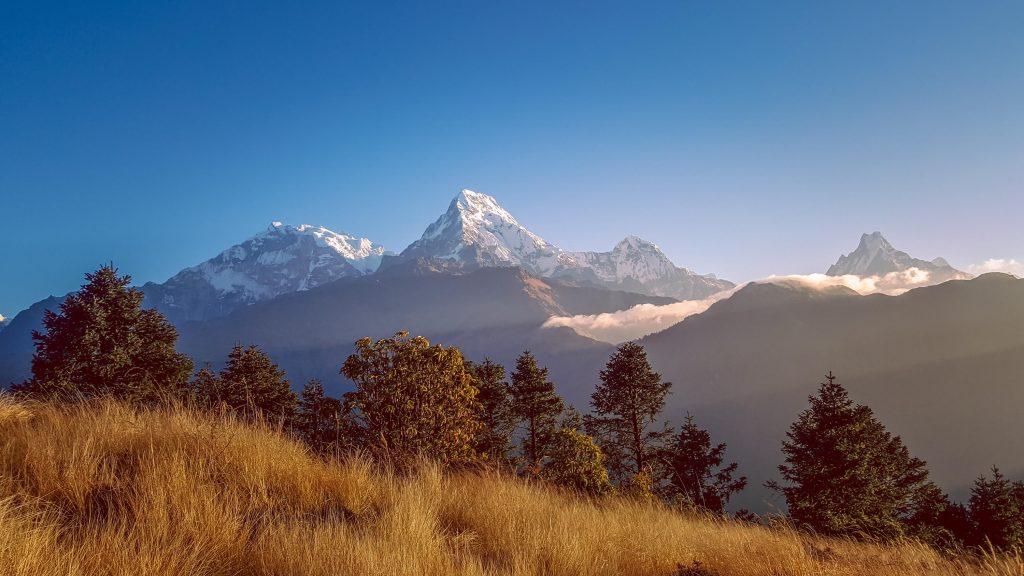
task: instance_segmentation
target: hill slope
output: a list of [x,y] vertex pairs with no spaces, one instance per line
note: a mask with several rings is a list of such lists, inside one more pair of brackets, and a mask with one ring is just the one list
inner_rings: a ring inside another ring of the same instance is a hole
[[[552,377],[559,383],[592,383],[597,373],[590,368],[606,360],[612,346],[580,336],[568,329],[554,330],[540,329],[551,314],[580,314],[619,310],[644,302],[667,303],[673,300],[589,287],[571,286],[533,276],[517,268],[483,268],[467,273],[379,274],[361,278],[343,279],[325,286],[245,307],[226,317],[182,326],[181,349],[199,361],[222,362],[230,348],[238,342],[260,344],[298,383],[315,376],[336,390],[343,382],[337,371],[357,339],[367,336],[381,339],[403,329],[445,344],[459,346],[468,358],[478,360],[489,357],[510,367],[519,353],[529,348],[541,362],[552,364]],[[585,397],[589,389],[581,391],[565,390],[575,398]]]
[[643,339],[655,368],[675,384],[665,414],[678,423],[688,411],[729,445],[729,458],[738,460],[752,487],[740,499],[739,504],[764,511],[762,482],[776,475],[775,466],[781,461],[780,444],[786,429],[828,370],[834,371],[856,401],[870,405],[889,429],[902,436],[913,453],[927,461],[936,481],[959,496],[975,477],[996,463],[1011,476],[1024,475],[1024,429],[1018,422],[1024,399],[1024,281],[1002,274],[987,274],[970,281],[954,281],[894,296],[860,296],[849,290],[818,291],[770,284],[755,284],[664,331]]
[[[312,457],[302,446],[276,433],[186,411],[140,412],[114,404],[72,407],[15,404],[0,395],[0,576],[135,575],[165,576],[292,575],[460,575],[639,576],[685,574],[696,576],[791,576],[813,574],[890,576],[920,574],[972,576],[1014,574],[1012,562],[996,559],[987,569],[941,558],[937,553],[911,544],[883,547],[826,540],[730,522],[685,517],[656,505],[620,499],[593,501],[493,473],[446,475],[429,466],[402,478],[355,459],[330,464]],[[677,571],[679,565],[691,566],[699,561],[701,570]]]

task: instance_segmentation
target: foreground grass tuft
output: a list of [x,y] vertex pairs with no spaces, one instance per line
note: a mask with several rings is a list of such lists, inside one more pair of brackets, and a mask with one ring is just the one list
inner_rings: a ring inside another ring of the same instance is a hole
[[616,499],[593,501],[493,473],[446,474],[427,464],[411,476],[396,475],[357,458],[328,463],[310,455],[303,446],[275,432],[183,409],[146,412],[114,403],[71,406],[20,404],[0,395],[0,575],[63,575],[420,574],[679,575],[698,576],[871,575],[1024,575],[1021,559],[1008,557],[950,559],[914,542],[885,546],[816,538],[784,529],[771,529],[720,520],[684,516],[653,503]]

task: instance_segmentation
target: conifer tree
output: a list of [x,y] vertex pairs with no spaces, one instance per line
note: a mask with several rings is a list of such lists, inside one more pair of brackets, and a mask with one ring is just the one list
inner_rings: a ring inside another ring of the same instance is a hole
[[664,449],[662,456],[667,481],[663,491],[667,498],[689,508],[702,510],[721,515],[732,495],[742,490],[747,484],[746,476],[735,477],[739,464],[733,463],[723,466],[726,444],[722,443],[712,446],[710,432],[697,426],[691,414],[687,416],[685,422],[669,446]]
[[778,467],[786,485],[770,481],[769,486],[781,492],[786,500],[790,517],[799,525],[827,535],[866,536],[885,539],[898,537],[927,535],[933,527],[922,523],[928,521],[928,508],[943,500],[941,493],[929,479],[924,462],[911,456],[899,437],[892,436],[874,416],[870,408],[855,404],[830,372],[816,395],[809,397],[810,405],[792,425],[783,444],[786,463]]
[[477,392],[473,379],[458,348],[433,345],[424,337],[410,338],[407,332],[399,332],[394,337],[375,341],[369,338],[360,339],[356,344],[357,351],[345,361],[341,372],[355,383],[357,389],[344,395],[345,407],[354,439],[372,452],[386,456],[399,466],[411,465],[419,455],[445,463],[464,463],[475,459],[474,442],[479,431]]
[[174,350],[178,335],[174,327],[158,311],[142,308],[143,292],[130,287],[131,276],[118,276],[117,269],[110,265],[86,275],[87,283],[64,300],[58,313],[46,310],[43,320],[45,331],[32,333],[35,346],[31,379],[15,387],[16,391],[37,397],[85,397],[110,396],[129,401],[148,403],[183,398],[188,394],[188,383],[193,367],[192,360]]
[[470,371],[474,377],[474,382],[478,391],[477,398],[479,409],[477,417],[482,427],[475,441],[475,448],[478,454],[487,461],[498,463],[506,463],[510,461],[512,436],[515,430],[516,420],[513,410],[509,386],[505,379],[505,368],[486,358],[483,363],[475,364],[467,362]]
[[974,482],[969,501],[969,512],[973,527],[972,544],[986,547],[990,545],[998,550],[1024,549],[1024,484],[1008,480],[997,467],[992,467],[992,479],[982,476]]
[[308,445],[315,450],[323,452],[339,444],[341,433],[341,403],[338,399],[326,396],[322,383],[316,379],[312,379],[306,384],[301,392],[295,422],[295,427],[299,434]]
[[211,365],[207,362],[200,370],[195,373],[190,384],[192,396],[201,404],[210,407],[213,403],[211,398],[218,397],[222,393],[220,389],[221,383],[218,375],[213,369]]
[[227,364],[216,379],[205,378],[209,387],[199,391],[199,398],[211,407],[223,406],[247,417],[254,418],[260,417],[281,423],[290,422],[295,410],[297,401],[284,372],[258,347],[253,345],[246,347],[237,344],[229,354]]
[[558,418],[562,413],[564,405],[560,397],[556,394],[554,384],[549,380],[547,367],[538,367],[536,360],[529,351],[524,351],[516,360],[516,368],[512,375],[510,388],[513,409],[517,419],[525,427],[522,443],[522,454],[526,468],[532,472],[539,471],[546,455],[553,436],[558,427]]
[[632,477],[642,473],[653,474],[659,445],[668,434],[667,429],[653,429],[672,384],[663,382],[660,375],[652,370],[643,347],[631,341],[618,347],[600,373],[600,381],[591,397],[593,413],[588,425],[608,459],[610,469],[619,479]]

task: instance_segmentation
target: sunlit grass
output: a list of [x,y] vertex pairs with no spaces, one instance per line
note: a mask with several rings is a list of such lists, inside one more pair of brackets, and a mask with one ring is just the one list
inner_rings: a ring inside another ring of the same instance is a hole
[[432,574],[673,575],[680,566],[696,566],[711,575],[969,575],[1024,574],[1017,557],[949,558],[914,542],[885,546],[815,538],[783,528],[765,528],[729,521],[685,516],[654,503],[617,499],[594,501],[491,472],[447,474],[428,464],[407,477],[384,470],[356,457],[326,463],[280,433],[181,408],[158,411],[137,410],[109,402],[86,406],[22,405],[0,396],[0,575],[129,574],[177,575],[306,574]]

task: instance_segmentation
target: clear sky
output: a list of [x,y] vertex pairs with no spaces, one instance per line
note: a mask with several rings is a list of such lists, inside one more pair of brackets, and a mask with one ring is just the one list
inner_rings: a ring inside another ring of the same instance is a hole
[[312,223],[369,237],[397,252],[417,237],[463,186],[492,194],[524,224],[551,242],[569,249],[607,249],[628,233],[657,242],[678,264],[738,281],[776,274],[823,271],[865,231],[881,229],[896,246],[922,258],[945,257],[961,268],[991,258],[1024,258],[1024,2],[1001,2],[481,2],[176,2],[1,3],[0,11],[0,312],[9,316],[38,299],[77,288],[83,273],[111,260],[139,281],[161,281],[264,228],[269,222]]

